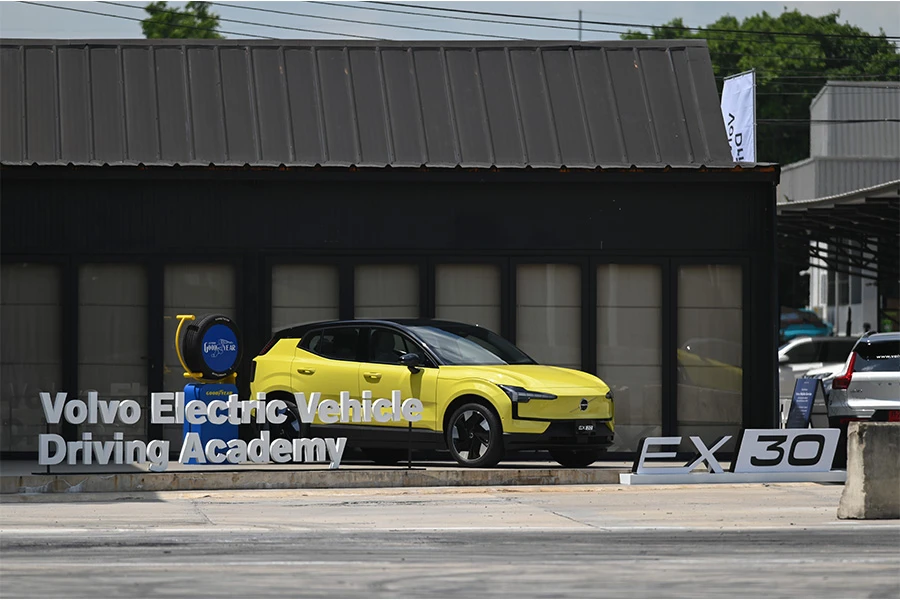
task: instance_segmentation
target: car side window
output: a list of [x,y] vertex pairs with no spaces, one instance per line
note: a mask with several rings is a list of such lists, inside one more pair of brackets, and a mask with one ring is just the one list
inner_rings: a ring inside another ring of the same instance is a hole
[[359,359],[359,347],[360,329],[352,327],[336,327],[317,331],[307,335],[308,343],[302,346],[311,352],[323,357],[338,360],[355,361]]
[[789,360],[789,364],[802,363],[810,363],[818,361],[818,344],[813,342],[799,344],[787,352]]
[[839,341],[823,344],[823,349],[821,355],[821,361],[827,363],[842,363],[846,361],[856,342],[856,339],[849,339],[846,341]]
[[387,364],[400,364],[400,357],[404,354],[416,351],[424,360],[424,353],[415,343],[399,333],[385,328],[374,328],[370,331],[368,346],[368,362]]

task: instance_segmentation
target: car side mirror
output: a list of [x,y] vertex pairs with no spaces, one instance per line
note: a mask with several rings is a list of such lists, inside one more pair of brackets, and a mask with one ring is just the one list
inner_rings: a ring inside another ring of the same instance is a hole
[[778,359],[779,364],[788,364],[789,362],[789,357],[786,355],[779,355],[779,361]]
[[400,358],[400,363],[408,367],[412,373],[416,373],[420,371],[420,367],[422,364],[422,358],[416,353],[404,353]]

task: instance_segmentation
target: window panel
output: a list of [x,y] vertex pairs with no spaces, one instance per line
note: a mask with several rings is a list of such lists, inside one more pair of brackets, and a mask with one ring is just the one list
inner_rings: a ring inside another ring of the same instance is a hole
[[495,332],[500,331],[500,268],[495,265],[479,265],[438,265],[435,270],[436,282],[436,299],[435,314],[437,318],[479,325]]
[[414,318],[419,316],[419,274],[417,265],[358,265],[355,270],[355,318]]
[[[53,398],[57,392],[73,392],[62,388],[61,339],[61,295],[60,270],[54,265],[28,264],[4,264],[0,270],[0,358],[0,444],[0,452],[36,452],[38,448],[38,435],[48,431],[39,396],[40,392],[49,392]],[[61,425],[50,425],[50,433],[60,433]]]
[[581,295],[580,268],[574,265],[556,264],[530,264],[519,266],[517,270],[517,345],[539,363],[581,369]]
[[661,385],[662,359],[661,268],[653,265],[611,265],[597,266],[597,373],[613,390],[616,403],[616,434],[611,451],[635,452],[641,437],[662,435],[662,389]]
[[742,378],[742,320],[743,316],[742,295],[742,268],[734,265],[693,265],[680,267],[678,272],[677,369],[678,380],[677,395],[678,434],[683,436],[696,435],[710,441],[721,435],[735,436],[723,449],[731,451],[742,424],[743,405]]
[[339,318],[339,279],[337,267],[325,265],[275,265],[272,274],[272,326],[273,332],[290,325],[335,319]]
[[112,440],[114,432],[123,432],[125,439],[147,439],[148,390],[147,383],[147,286],[145,269],[141,266],[125,264],[92,264],[79,267],[79,303],[78,364],[79,398],[87,402],[88,390],[97,391],[99,401],[134,399],[141,407],[141,419],[135,424],[127,425],[117,420],[111,424],[82,424],[79,431],[90,431],[94,440]]

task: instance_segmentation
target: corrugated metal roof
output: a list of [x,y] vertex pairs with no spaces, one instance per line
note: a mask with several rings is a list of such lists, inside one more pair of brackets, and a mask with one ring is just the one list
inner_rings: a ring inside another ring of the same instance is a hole
[[1,43],[2,75],[0,82],[0,162],[5,165],[197,165],[522,168],[733,167],[705,41],[558,42],[397,42],[194,40],[57,41],[6,40]]

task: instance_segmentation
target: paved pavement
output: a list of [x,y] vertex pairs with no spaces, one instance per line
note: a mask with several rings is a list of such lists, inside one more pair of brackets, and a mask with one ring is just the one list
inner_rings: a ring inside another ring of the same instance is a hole
[[839,521],[835,515],[843,486],[814,484],[630,487],[619,485],[319,490],[12,495],[0,498],[0,596],[5,597],[817,597],[900,597],[900,521]]

